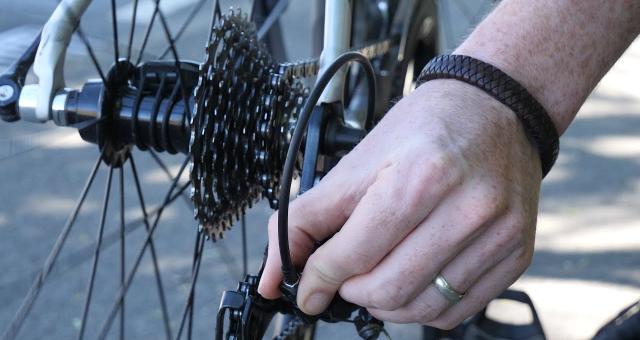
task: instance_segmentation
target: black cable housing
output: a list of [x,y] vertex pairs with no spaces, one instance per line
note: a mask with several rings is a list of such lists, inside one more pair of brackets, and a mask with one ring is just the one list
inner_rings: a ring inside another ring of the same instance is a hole
[[293,285],[298,282],[299,274],[293,264],[291,258],[288,236],[288,218],[289,198],[296,159],[312,112],[324,90],[330,81],[343,66],[354,61],[359,63],[363,68],[367,77],[368,85],[368,104],[365,128],[368,132],[372,128],[375,109],[375,102],[376,82],[374,69],[367,57],[358,52],[346,52],[331,63],[324,72],[320,75],[299,116],[289,145],[281,179],[281,186],[279,194],[278,217],[278,237],[280,254],[285,284]]

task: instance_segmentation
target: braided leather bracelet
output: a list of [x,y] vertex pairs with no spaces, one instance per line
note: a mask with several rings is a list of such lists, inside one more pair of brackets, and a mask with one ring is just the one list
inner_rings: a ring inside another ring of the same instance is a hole
[[516,115],[522,124],[526,134],[537,150],[541,160],[543,178],[550,171],[557,158],[559,150],[559,137],[556,129],[548,114],[539,102],[520,84],[501,70],[489,64],[468,56],[460,55],[442,55],[431,60],[421,72],[417,80],[417,86],[430,80],[439,79],[454,79],[462,81],[484,90],[494,98],[511,109]]

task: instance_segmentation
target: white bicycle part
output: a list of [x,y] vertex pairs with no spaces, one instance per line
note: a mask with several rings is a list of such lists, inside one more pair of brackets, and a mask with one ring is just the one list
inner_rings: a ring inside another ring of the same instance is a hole
[[51,109],[54,96],[60,90],[64,88],[64,80],[63,69],[66,51],[72,36],[78,24],[80,19],[92,0],[62,0],[43,28],[40,43],[33,66],[33,70],[38,79],[38,83],[24,86],[20,100],[20,115],[23,120],[34,122],[45,122],[51,119]]

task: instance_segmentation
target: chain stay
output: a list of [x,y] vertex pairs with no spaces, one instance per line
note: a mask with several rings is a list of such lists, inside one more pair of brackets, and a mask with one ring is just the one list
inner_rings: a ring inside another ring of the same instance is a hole
[[[319,60],[317,58],[295,62],[287,62],[279,64],[279,73],[286,78],[292,77],[301,78],[307,78],[315,76],[319,73],[320,68],[319,64]],[[386,39],[359,49],[353,50],[362,54],[369,59],[373,59],[382,56],[390,51],[392,39]]]

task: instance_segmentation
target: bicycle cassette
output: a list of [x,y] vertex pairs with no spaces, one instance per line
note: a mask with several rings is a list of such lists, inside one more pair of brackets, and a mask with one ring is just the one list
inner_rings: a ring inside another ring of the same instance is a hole
[[282,165],[285,159],[291,132],[308,90],[304,87],[301,79],[304,75],[305,64],[297,65],[297,72],[286,65],[277,65],[257,38],[255,26],[242,13],[233,13],[221,17],[212,30],[212,38],[207,47],[205,61],[200,67],[198,84],[195,90],[195,101],[194,114],[191,121],[191,135],[190,142],[192,198],[195,205],[194,214],[200,229],[215,240],[257,200],[265,196],[273,208],[277,207],[277,198]]

